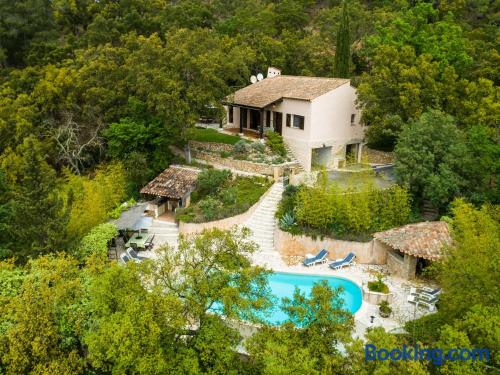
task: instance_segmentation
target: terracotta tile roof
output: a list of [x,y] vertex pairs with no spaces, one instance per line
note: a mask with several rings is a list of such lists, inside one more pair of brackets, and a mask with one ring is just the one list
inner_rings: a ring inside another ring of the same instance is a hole
[[452,241],[447,223],[442,221],[435,221],[433,222],[424,222],[406,225],[398,228],[394,228],[383,232],[376,233],[374,237],[385,244],[406,254],[431,260],[438,260],[442,255],[441,250],[443,246],[450,245]]
[[227,102],[252,107],[263,108],[284,98],[288,98],[306,100],[311,100],[339,87],[350,82],[350,79],[297,76],[278,75],[274,77],[263,79],[263,80],[245,87],[226,97]]
[[166,169],[154,179],[141,189],[140,193],[162,197],[165,197],[177,199],[183,197],[185,193],[194,188],[199,174],[200,170],[196,168],[187,167],[175,165],[172,165]]

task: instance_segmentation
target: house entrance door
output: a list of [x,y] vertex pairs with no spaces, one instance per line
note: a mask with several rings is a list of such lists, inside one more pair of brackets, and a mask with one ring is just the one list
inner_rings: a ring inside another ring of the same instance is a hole
[[282,133],[282,113],[280,112],[273,112],[273,123],[274,131],[281,135]]
[[260,112],[255,110],[251,110],[250,115],[250,128],[257,131],[260,125]]

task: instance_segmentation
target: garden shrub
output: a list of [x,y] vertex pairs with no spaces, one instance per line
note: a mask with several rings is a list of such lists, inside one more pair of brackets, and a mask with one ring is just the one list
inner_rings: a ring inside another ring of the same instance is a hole
[[247,144],[244,140],[241,140],[239,141],[233,145],[233,154],[236,155],[242,155],[246,153],[247,153],[247,149],[248,145]]
[[267,139],[267,143],[272,152],[283,157],[286,156],[286,150],[284,144],[283,139],[281,135],[275,132],[267,132],[266,135]]
[[84,236],[79,245],[77,249],[75,254],[78,259],[82,260],[91,255],[96,254],[103,257],[107,257],[108,244],[111,240],[117,236],[118,231],[115,225],[109,223],[105,223],[97,226],[92,229],[88,234]]
[[368,282],[368,289],[373,292],[384,293],[389,293],[389,287],[384,283],[383,279],[383,275],[379,274],[378,273],[376,280]]
[[229,170],[224,170],[208,169],[203,171],[198,175],[197,182],[197,187],[198,193],[200,197],[207,195],[214,194],[218,191],[219,187],[225,183],[232,175]]
[[214,198],[210,197],[206,197],[198,202],[198,206],[203,214],[203,215],[207,221],[210,221],[216,219],[219,215],[219,213],[222,207],[222,205],[220,201]]
[[368,239],[372,233],[403,225],[409,222],[411,215],[411,207],[409,195],[406,189],[398,186],[382,190],[372,185],[364,186],[361,190],[343,189],[332,183],[323,181],[312,187],[301,187],[294,201],[297,223],[305,229],[315,231],[321,235],[335,236],[345,238],[357,238]]
[[260,153],[263,153],[265,150],[265,145],[260,142],[253,142],[251,145],[252,149]]
[[221,151],[220,154],[221,158],[228,158],[231,154],[230,152],[226,151]]

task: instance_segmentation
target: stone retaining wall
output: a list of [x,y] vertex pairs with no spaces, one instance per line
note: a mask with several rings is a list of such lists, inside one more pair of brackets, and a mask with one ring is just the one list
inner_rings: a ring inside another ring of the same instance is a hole
[[365,146],[363,148],[363,158],[364,158],[366,162],[376,164],[390,164],[394,163],[394,154],[391,152],[386,152],[378,150],[371,149]]
[[192,148],[201,149],[213,152],[219,152],[219,153],[223,151],[227,152],[231,152],[233,149],[233,145],[221,143],[207,142],[201,142],[190,140],[188,145]]
[[252,162],[244,160],[237,160],[229,158],[223,158],[215,154],[208,152],[197,150],[190,150],[193,158],[221,165],[231,169],[235,169],[247,172],[271,176],[282,176],[284,172],[285,168],[297,168],[298,164],[295,162],[291,162],[280,164],[269,164]]
[[329,251],[328,259],[333,260],[344,258],[350,252],[356,254],[356,263],[367,264],[386,264],[387,258],[387,254],[386,250],[378,246],[373,246],[373,241],[367,242],[344,241],[325,237],[322,239],[318,238],[316,239],[303,235],[299,235],[295,236],[276,227],[274,238],[274,244],[277,251],[286,256],[304,256],[308,253],[315,254],[321,249],[325,249]]

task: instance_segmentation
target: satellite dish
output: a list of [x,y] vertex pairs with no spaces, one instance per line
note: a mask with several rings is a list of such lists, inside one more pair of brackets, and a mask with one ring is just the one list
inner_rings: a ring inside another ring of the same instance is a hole
[[258,81],[264,80],[262,79],[264,78],[262,73],[258,73],[257,78]]
[[254,75],[253,74],[250,78],[250,82],[253,84],[257,82],[257,77]]

